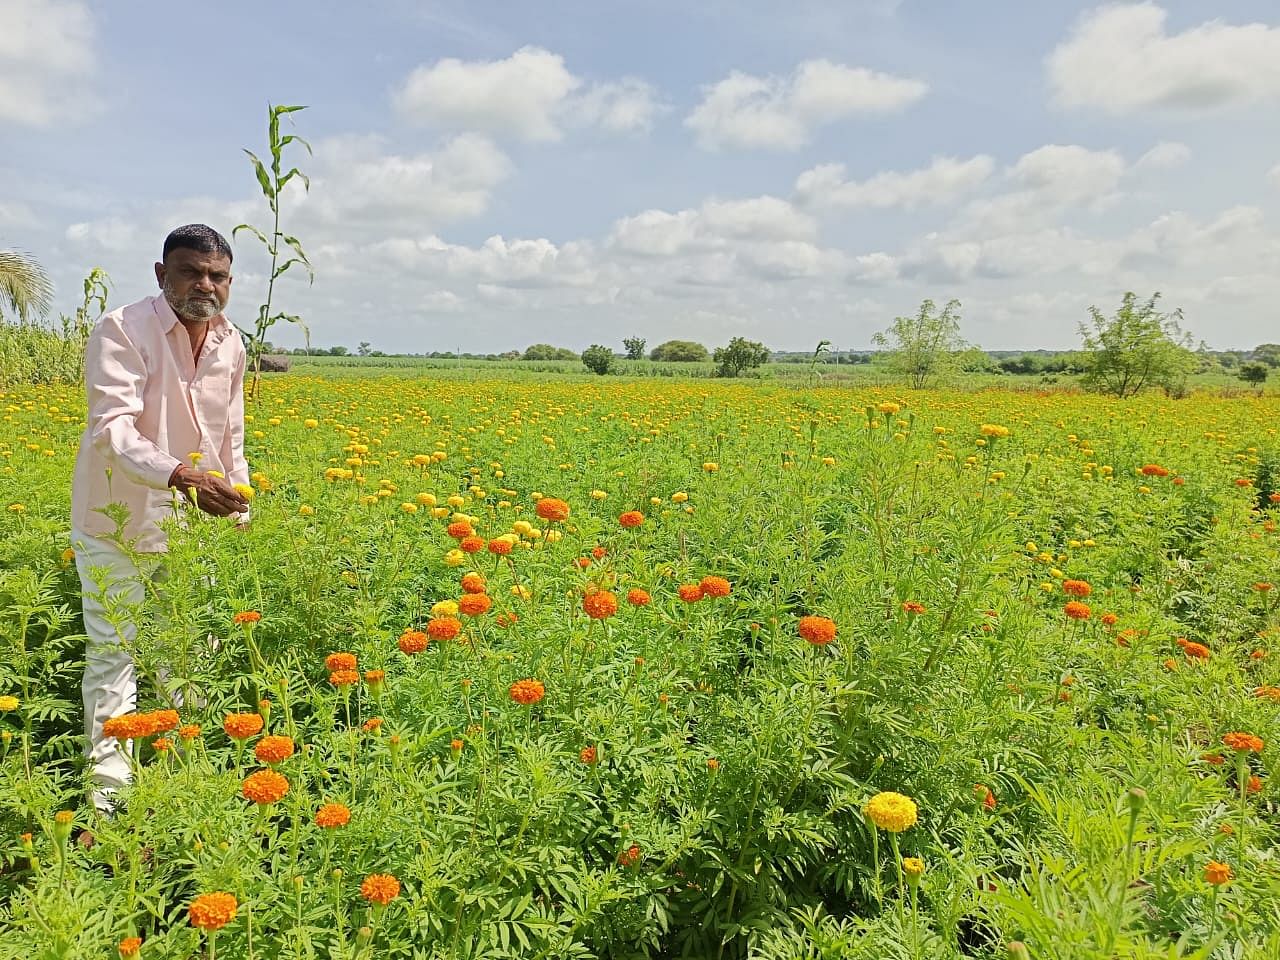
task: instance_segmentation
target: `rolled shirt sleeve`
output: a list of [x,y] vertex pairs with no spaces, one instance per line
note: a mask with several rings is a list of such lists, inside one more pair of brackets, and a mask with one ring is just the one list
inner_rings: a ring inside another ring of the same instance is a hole
[[143,357],[123,328],[120,317],[107,315],[86,345],[86,370],[93,371],[92,381],[87,385],[88,407],[88,426],[93,446],[109,465],[119,468],[130,480],[155,489],[167,489],[172,473],[182,461],[163,450],[139,432],[135,423],[143,408],[143,393],[147,377],[146,365]]

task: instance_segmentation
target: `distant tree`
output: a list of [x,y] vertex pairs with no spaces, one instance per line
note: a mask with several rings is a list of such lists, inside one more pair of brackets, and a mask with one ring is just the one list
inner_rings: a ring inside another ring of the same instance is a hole
[[329,355],[334,356],[347,356],[349,352],[348,347],[339,345],[330,348]]
[[363,341],[358,344],[357,354],[362,357],[370,356],[371,343],[367,341]]
[[522,356],[522,360],[550,360],[555,359],[557,349],[550,344],[538,343],[530,346],[525,350]]
[[1270,370],[1266,364],[1259,362],[1250,362],[1240,365],[1238,373],[1240,379],[1252,385],[1262,385],[1267,380]]
[[1255,361],[1261,362],[1272,368],[1280,367],[1280,344],[1268,343],[1258,345],[1251,353],[1251,359]]
[[957,370],[960,366],[959,354],[969,346],[959,337],[960,301],[951,299],[939,314],[933,301],[925,299],[915,317],[897,317],[889,331],[878,333],[872,338],[874,343],[887,351],[886,358],[889,369],[906,378],[914,389],[922,389],[931,382]]
[[1159,292],[1140,304],[1135,293],[1129,292],[1123,296],[1121,307],[1113,316],[1107,317],[1095,306],[1090,306],[1091,326],[1082,323],[1079,328],[1083,343],[1084,383],[1090,388],[1122,398],[1134,396],[1147,386],[1161,386],[1171,393],[1184,389],[1186,376],[1198,366],[1198,356],[1191,348],[1191,336],[1183,332],[1176,321],[1182,318],[1180,309],[1166,315],[1157,308]]
[[650,353],[650,359],[655,361],[672,362],[704,362],[710,360],[710,355],[705,346],[695,342],[679,340],[669,340],[654,348]]
[[768,360],[770,351],[761,343],[747,340],[741,336],[732,338],[728,345],[715,349],[712,360],[717,364],[716,377],[736,377],[746,370],[755,369]]
[[610,372],[614,365],[615,358],[613,352],[610,348],[596,344],[592,344],[582,353],[581,360],[588,369],[599,375],[604,375]]
[[[53,286],[41,265],[33,258],[17,250],[0,250],[0,306],[13,313],[20,322],[25,323],[48,313],[53,299]],[[0,310],[1,317],[5,310]]]
[[575,361],[581,357],[577,352],[567,348],[556,348],[553,359],[560,360],[566,360]]
[[624,338],[623,343],[626,353],[627,359],[634,360],[640,360],[644,358],[644,354],[647,341],[643,338],[639,337]]

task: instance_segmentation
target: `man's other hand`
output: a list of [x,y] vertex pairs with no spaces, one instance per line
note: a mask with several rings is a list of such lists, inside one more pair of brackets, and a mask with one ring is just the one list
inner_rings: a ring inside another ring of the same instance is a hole
[[231,486],[224,478],[208,473],[184,467],[177,470],[172,480],[172,485],[194,502],[199,509],[214,516],[225,517],[240,514],[248,508],[248,500]]

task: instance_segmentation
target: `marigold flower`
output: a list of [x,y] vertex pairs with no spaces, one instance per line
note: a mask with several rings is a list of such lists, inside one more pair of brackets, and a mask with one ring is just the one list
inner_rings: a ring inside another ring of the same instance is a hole
[[327,829],[334,829],[348,824],[351,818],[351,811],[342,803],[326,803],[317,810],[314,821],[317,826]]
[[171,710],[157,710],[141,715],[149,725],[147,733],[151,734],[168,731],[178,727],[180,720],[177,711]]
[[719,760],[716,758],[708,758],[706,761],[706,766],[710,772],[715,773],[719,771],[721,765]]
[[328,655],[325,659],[325,666],[328,671],[333,672],[345,670],[349,671],[357,669],[357,659],[354,654],[345,652],[336,652]]
[[197,724],[185,724],[180,727],[178,731],[178,737],[188,744],[201,735],[201,727]]
[[1194,642],[1187,642],[1182,648],[1186,656],[1190,658],[1205,660],[1210,657],[1210,651],[1208,647],[1202,644]]
[[629,604],[635,606],[641,606],[648,605],[651,601],[651,597],[645,590],[637,588],[633,588],[626,594],[626,599]]
[[335,687],[340,688],[346,688],[358,684],[360,677],[358,671],[352,670],[341,670],[331,672],[328,679],[329,683]]
[[263,727],[263,720],[259,713],[231,713],[224,716],[223,728],[227,735],[233,739],[244,740],[259,733]]
[[704,595],[715,598],[723,597],[729,595],[732,589],[729,581],[723,577],[712,575],[703,577],[699,585]]
[[697,602],[703,599],[704,593],[703,589],[700,584],[687,584],[680,584],[677,589],[677,593],[680,599],[688,603],[692,603]]
[[638,845],[633,844],[626,849],[620,852],[617,859],[620,865],[626,867],[633,867],[637,865],[642,858],[642,852]]
[[905,601],[900,605],[905,612],[918,615],[922,614],[926,611],[926,607],[922,604],[916,601]]
[[570,516],[570,506],[564,501],[559,499],[545,497],[538,500],[535,509],[536,516],[549,521],[564,521]]
[[466,593],[461,596],[458,602],[460,613],[470,616],[479,616],[487,612],[491,607],[493,601],[484,593]]
[[980,427],[980,432],[983,436],[1001,438],[1009,436],[1010,432],[1009,428],[1002,425],[992,424],[982,424]]
[[1263,740],[1255,735],[1244,732],[1231,732],[1223,736],[1223,743],[1230,748],[1239,752],[1261,752],[1265,745]]
[[1216,766],[1224,765],[1225,761],[1221,754],[1210,752],[1201,755],[1199,759],[1203,762]]
[[0,712],[11,712],[17,709],[20,702],[18,697],[11,695],[0,696]]
[[235,613],[232,618],[232,622],[237,625],[257,624],[261,619],[261,613],[257,611],[249,610]]
[[369,686],[374,687],[384,683],[386,678],[386,674],[384,670],[367,670],[364,675],[364,680]]
[[593,765],[597,763],[597,751],[595,746],[589,746],[581,749],[579,756],[580,762],[586,765]]
[[1260,792],[1262,788],[1262,782],[1260,777],[1256,775],[1251,775],[1246,782],[1246,793],[1253,794]]
[[207,931],[216,931],[236,918],[238,904],[234,895],[224,892],[213,892],[196,896],[188,907],[189,920],[192,925]]
[[1218,886],[1226,883],[1233,879],[1233,873],[1231,867],[1227,864],[1211,860],[1206,865],[1204,869],[1204,880],[1211,885]]
[[152,744],[153,750],[157,753],[164,753],[173,748],[173,741],[165,737],[155,738]]
[[278,802],[289,792],[289,782],[285,777],[276,771],[268,769],[255,772],[246,777],[242,784],[242,793],[245,798],[261,805],[268,805]]
[[519,704],[527,706],[537,704],[545,697],[545,688],[543,683],[536,679],[528,678],[513,682],[509,689],[509,695],[511,700]]
[[1080,598],[1088,597],[1092,591],[1091,585],[1087,581],[1074,579],[1067,579],[1062,582],[1062,589],[1067,595]]
[[376,732],[381,728],[384,722],[382,717],[370,717],[363,722],[362,727],[363,732]]
[[453,521],[446,528],[447,535],[454,539],[459,540],[474,535],[474,529],[469,521]]
[[122,958],[126,958],[137,957],[143,940],[139,937],[133,936],[122,939],[118,945],[118,952]]
[[828,644],[834,640],[837,630],[835,622],[827,617],[810,615],[801,618],[798,623],[797,628],[799,635],[812,645],[819,646]]
[[493,539],[488,542],[487,548],[490,553],[501,556],[510,554],[512,550],[512,544],[510,540],[502,539]]
[[925,870],[925,865],[922,859],[915,857],[904,857],[902,860],[902,868],[904,873],[909,878],[919,878]]
[[984,784],[979,783],[974,785],[973,791],[975,799],[987,810],[994,810],[996,806],[996,799],[992,791]]
[[1114,626],[1118,621],[1118,616],[1112,612],[1106,612],[1100,617],[1100,621],[1107,627]]
[[1280,702],[1280,688],[1273,686],[1261,686],[1254,689],[1254,696],[1263,699],[1267,699],[1276,702]]
[[271,765],[278,764],[292,756],[295,751],[294,741],[289,737],[281,735],[269,735],[264,737],[256,744],[254,752],[256,757],[260,762]]
[[1256,582],[1252,585],[1254,590],[1260,592],[1266,592],[1271,590],[1273,585],[1269,582]]
[[401,886],[397,878],[390,874],[371,874],[364,879],[360,888],[361,896],[368,902],[384,906],[399,895]]
[[1166,468],[1157,464],[1147,464],[1140,468],[1139,472],[1144,476],[1166,477],[1170,471]]
[[1063,611],[1068,618],[1076,620],[1088,620],[1092,612],[1087,604],[1077,601],[1070,601],[1064,606]]
[[634,510],[624,512],[619,516],[618,521],[622,527],[630,529],[638,527],[642,525],[645,519],[643,513]]
[[616,614],[618,608],[617,597],[609,591],[597,591],[584,596],[582,603],[583,609],[591,619],[603,620]]
[[468,554],[477,553],[486,548],[486,542],[483,537],[475,536],[466,536],[459,543],[459,549]]
[[487,593],[487,588],[485,578],[480,574],[476,572],[469,572],[462,577],[460,583],[461,588],[464,593]]
[[916,804],[911,798],[895,792],[887,791],[876,794],[864,805],[864,814],[878,827],[892,833],[902,832],[914,825],[918,818],[918,809]]

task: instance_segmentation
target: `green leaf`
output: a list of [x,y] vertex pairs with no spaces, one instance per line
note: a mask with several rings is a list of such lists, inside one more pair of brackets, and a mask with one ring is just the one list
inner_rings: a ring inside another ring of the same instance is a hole
[[263,193],[268,199],[274,202],[276,195],[269,173],[264,165],[252,151],[245,149],[244,151],[249,157],[254,167],[255,173]]

